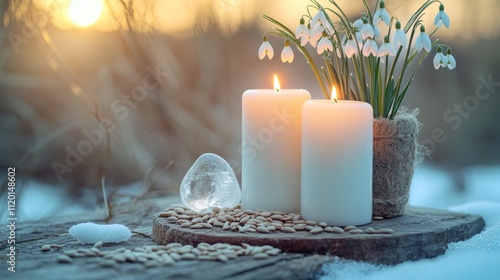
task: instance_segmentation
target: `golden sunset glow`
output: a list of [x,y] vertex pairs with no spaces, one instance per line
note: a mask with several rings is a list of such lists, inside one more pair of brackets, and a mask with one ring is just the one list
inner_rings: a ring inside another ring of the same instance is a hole
[[102,0],[72,0],[68,6],[67,13],[70,20],[73,24],[79,27],[87,27],[92,25],[96,23],[99,19],[102,13],[103,9],[103,5]]

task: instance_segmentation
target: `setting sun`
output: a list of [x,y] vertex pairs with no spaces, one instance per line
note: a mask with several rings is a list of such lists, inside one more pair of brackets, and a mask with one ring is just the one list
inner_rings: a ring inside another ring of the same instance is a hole
[[92,25],[96,23],[101,15],[103,9],[103,5],[102,0],[72,0],[68,7],[68,16],[72,23],[77,26],[82,27],[87,27]]

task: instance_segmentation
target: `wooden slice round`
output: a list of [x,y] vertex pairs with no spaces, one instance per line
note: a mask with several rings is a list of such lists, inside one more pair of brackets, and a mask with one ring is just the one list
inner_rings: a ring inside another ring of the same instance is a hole
[[301,231],[294,233],[286,233],[278,232],[266,234],[262,233],[242,233],[225,230],[215,227],[211,229],[196,229],[182,228],[175,223],[170,223],[164,217],[155,216],[153,222],[153,240],[160,245],[175,242],[196,246],[200,242],[213,243],[228,243],[238,245],[245,243],[256,246],[269,245],[280,249],[285,252],[329,254],[349,259],[380,264],[395,264],[410,260],[434,257],[445,253],[448,243],[465,240],[480,232],[484,227],[484,222],[481,217],[474,215],[469,215],[440,210],[417,207],[408,207],[404,215],[400,217],[375,221],[359,228],[372,227],[376,229],[389,228],[395,231],[390,234],[353,234],[347,233],[339,234],[322,232],[317,234]]

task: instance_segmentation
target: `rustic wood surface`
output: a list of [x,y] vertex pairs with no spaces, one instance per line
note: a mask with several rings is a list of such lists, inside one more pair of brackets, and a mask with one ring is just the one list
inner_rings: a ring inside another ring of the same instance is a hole
[[267,234],[247,232],[243,233],[224,230],[220,228],[206,229],[198,229],[182,228],[178,224],[169,222],[163,217],[155,216],[153,227],[153,239],[160,244],[167,244],[173,242],[196,245],[201,242],[213,243],[225,242],[237,245],[244,243],[256,246],[269,245],[279,248],[284,251],[294,253],[310,253],[329,254],[349,259],[364,261],[379,264],[397,264],[405,261],[438,256],[444,254],[448,243],[467,239],[481,231],[484,226],[484,222],[479,216],[460,214],[447,211],[417,207],[408,207],[405,214],[400,217],[373,222],[360,228],[372,227],[376,229],[389,228],[395,231],[390,234],[352,234],[348,233],[336,234],[323,232],[319,234],[311,234],[305,231],[300,231],[293,233],[276,232]]
[[[88,245],[82,245],[69,235],[68,230],[74,224],[90,221],[98,223],[105,223],[103,210],[98,210],[75,215],[54,217],[38,221],[18,223],[16,229],[16,272],[12,273],[7,270],[7,245],[3,229],[0,242],[0,279],[110,279],[262,279],[316,279],[321,273],[321,266],[325,263],[340,260],[332,255],[287,253],[261,260],[256,260],[248,256],[235,259],[224,263],[213,261],[181,261],[169,266],[150,268],[145,268],[142,264],[134,263],[124,263],[118,264],[113,267],[100,267],[98,258],[75,258],[71,264],[57,263],[57,257],[65,250],[92,247]],[[162,211],[173,203],[179,203],[179,198],[175,196],[161,199],[143,200],[137,203],[130,203],[113,207],[114,217],[107,222],[126,224],[134,233],[130,240],[117,244],[105,244],[102,251],[113,250],[123,247],[132,248],[156,244],[152,238],[152,220],[157,212]],[[451,221],[469,219],[473,216],[451,214],[435,217],[430,211],[427,223],[423,225],[412,225],[420,228],[440,222],[448,222],[444,217]],[[438,238],[443,238],[443,251],[446,246],[446,240],[453,240],[446,229],[442,228],[441,232],[436,232]],[[41,247],[46,244],[59,244],[64,245],[63,249],[41,252]],[[469,226],[462,228],[457,224],[461,231],[471,235],[474,230],[471,222]],[[482,226],[482,220],[476,217],[476,230]],[[420,246],[426,246],[425,241]]]

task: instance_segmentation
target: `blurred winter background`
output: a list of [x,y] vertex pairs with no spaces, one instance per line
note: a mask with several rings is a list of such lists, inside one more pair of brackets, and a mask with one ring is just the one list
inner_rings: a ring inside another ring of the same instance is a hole
[[[180,180],[197,157],[206,152],[216,153],[227,159],[239,175],[241,131],[241,94],[248,88],[271,88],[272,74],[277,72],[284,88],[307,88],[317,99],[322,95],[304,59],[296,50],[293,64],[282,64],[279,58],[283,42],[278,38],[270,37],[276,53],[273,61],[257,59],[262,33],[272,27],[259,16],[263,13],[273,15],[290,26],[296,26],[308,1],[220,0],[151,0],[143,1],[121,0],[56,0],[10,1],[1,0],[0,5],[1,24],[0,74],[0,159],[3,199],[5,199],[7,167],[16,166],[18,213],[21,219],[32,219],[102,206],[101,184],[105,186],[110,200],[115,201],[153,193],[159,195],[177,192]],[[436,35],[444,42],[452,46],[458,65],[456,70],[434,70],[432,64],[433,52],[420,69],[406,100],[407,107],[420,109],[419,118],[423,125],[419,138],[433,153],[416,172],[413,183],[411,203],[442,208],[474,200],[486,199],[500,201],[500,79],[499,30],[495,24],[500,2],[493,0],[470,1],[462,0],[442,0],[452,21],[450,29],[439,30]],[[387,10],[405,22],[422,1],[404,1],[386,0]],[[362,10],[361,2],[337,1],[348,10],[354,22]],[[437,6],[428,10],[424,23],[430,30]]]

